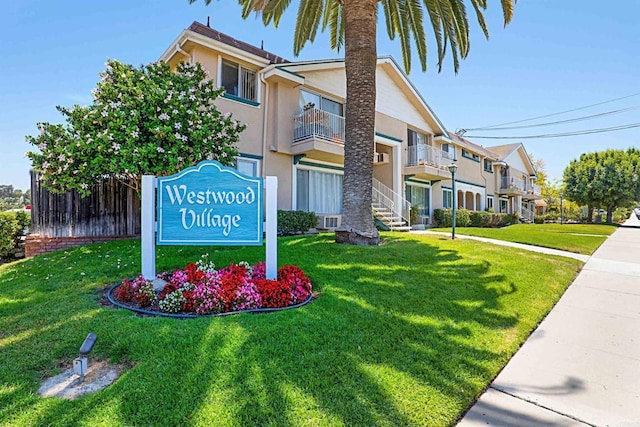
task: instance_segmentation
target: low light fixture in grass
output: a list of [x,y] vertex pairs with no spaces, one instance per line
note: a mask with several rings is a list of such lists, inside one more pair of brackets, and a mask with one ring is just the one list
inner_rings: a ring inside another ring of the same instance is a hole
[[455,239],[456,217],[456,198],[455,178],[455,174],[458,168],[455,163],[451,163],[448,167],[451,174],[452,184],[452,240]]
[[74,373],[80,376],[80,380],[83,381],[86,374],[88,370],[88,366],[87,355],[91,352],[96,341],[98,337],[93,333],[89,333],[80,348],[79,353],[79,357],[74,360],[73,367]]

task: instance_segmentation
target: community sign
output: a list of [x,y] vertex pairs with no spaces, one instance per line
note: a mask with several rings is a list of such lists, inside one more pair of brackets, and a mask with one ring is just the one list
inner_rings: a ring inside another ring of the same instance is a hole
[[223,166],[218,161],[203,161],[197,165],[186,169],[175,175],[157,178],[157,245],[263,245],[263,179],[242,174],[235,169]]

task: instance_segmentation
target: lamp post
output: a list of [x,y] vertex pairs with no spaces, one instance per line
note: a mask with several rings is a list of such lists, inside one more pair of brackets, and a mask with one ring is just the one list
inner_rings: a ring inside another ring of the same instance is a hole
[[455,238],[456,216],[456,199],[457,197],[455,185],[455,173],[458,167],[455,163],[451,163],[448,167],[451,174],[452,184],[452,240],[456,239]]
[[563,192],[561,192],[559,193],[560,199],[560,219],[562,225],[563,223]]

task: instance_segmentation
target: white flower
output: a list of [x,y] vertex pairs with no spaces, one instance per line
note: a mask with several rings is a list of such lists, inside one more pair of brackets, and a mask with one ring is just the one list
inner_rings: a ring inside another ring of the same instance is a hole
[[161,147],[157,147],[157,152],[159,153],[163,153],[166,151]]
[[121,147],[121,145],[117,143],[114,143],[113,146],[112,146],[115,151],[119,151]]
[[175,129],[181,129],[181,123],[177,122],[175,123],[174,124]]
[[101,114],[103,117],[107,117],[108,116],[108,112],[105,110],[103,110]]
[[131,135],[132,135],[133,138],[137,138],[139,134],[138,131],[132,131]]
[[88,184],[84,183],[83,183],[79,186],[83,189],[87,189],[88,188]]
[[161,120],[167,120],[171,117],[166,113],[163,113],[157,117]]

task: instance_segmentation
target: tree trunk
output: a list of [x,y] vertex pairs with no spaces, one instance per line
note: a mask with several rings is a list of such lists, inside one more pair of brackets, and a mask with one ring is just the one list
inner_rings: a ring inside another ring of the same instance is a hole
[[376,45],[376,0],[350,0],[344,3],[345,31],[345,61],[347,98],[346,102],[345,145],[343,191],[343,217],[341,226],[336,231],[336,242],[361,245],[375,245],[379,243],[379,235],[372,218],[372,186],[375,119],[376,83],[375,77],[377,60]]
[[611,225],[613,221],[612,220],[613,212],[615,208],[610,206],[610,207],[607,208],[606,222]]
[[588,214],[587,221],[588,223],[592,223],[593,221],[593,211],[594,209],[592,205],[587,205],[588,210]]

